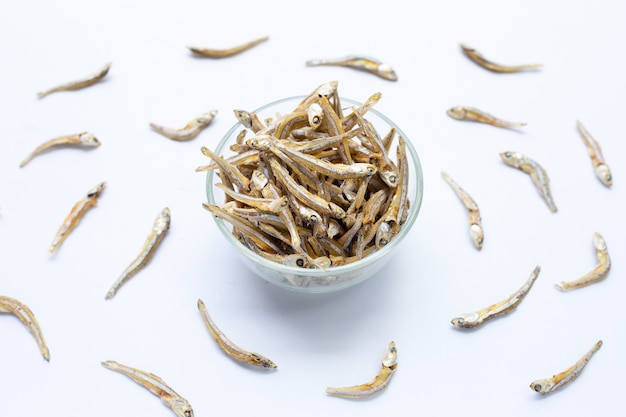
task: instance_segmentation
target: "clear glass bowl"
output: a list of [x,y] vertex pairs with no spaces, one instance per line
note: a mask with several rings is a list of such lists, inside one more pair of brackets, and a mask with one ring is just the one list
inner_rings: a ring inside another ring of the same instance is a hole
[[[409,139],[399,127],[388,118],[376,110],[371,108],[365,116],[381,134],[385,134],[393,127],[405,139],[407,154],[409,161],[409,187],[408,195],[410,207],[407,219],[398,233],[381,249],[370,254],[358,261],[346,265],[332,266],[326,269],[317,269],[301,268],[282,264],[266,259],[244,246],[232,233],[232,227],[229,223],[213,216],[218,228],[225,238],[236,250],[243,263],[255,274],[271,283],[287,289],[303,292],[314,293],[329,292],[347,288],[362,282],[374,275],[385,266],[398,246],[411,230],[419,213],[423,195],[423,185],[421,165],[417,154]],[[261,120],[281,114],[290,113],[305,97],[297,96],[282,99],[262,106],[254,111]],[[225,135],[213,151],[216,155],[227,156],[234,154],[229,148],[234,142],[238,134],[244,127],[238,122]],[[207,175],[206,184],[208,203],[220,205],[224,202],[223,192],[214,185],[219,182],[219,176],[211,169]],[[362,104],[361,103],[345,98],[340,98],[343,107]]]

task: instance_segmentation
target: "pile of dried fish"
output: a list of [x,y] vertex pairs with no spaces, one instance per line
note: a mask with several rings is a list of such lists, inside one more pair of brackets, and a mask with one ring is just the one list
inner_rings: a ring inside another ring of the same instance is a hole
[[224,205],[204,204],[205,208],[219,218],[232,224],[234,235],[246,246],[261,256],[280,263],[302,267],[324,268],[354,262],[382,248],[398,233],[407,217],[410,204],[408,194],[409,169],[404,138],[398,134],[395,162],[389,152],[397,133],[394,127],[382,138],[365,115],[379,101],[380,93],[375,94],[345,115],[337,90],[337,81],[331,81],[320,86],[300,102],[292,112],[263,122],[253,113],[235,110],[235,114],[246,128],[252,131],[254,136],[246,140],[247,130],[242,130],[231,149],[235,154],[225,158],[204,147],[201,151],[213,161],[211,165],[199,167],[198,172],[218,168],[221,184],[216,185],[227,195]]

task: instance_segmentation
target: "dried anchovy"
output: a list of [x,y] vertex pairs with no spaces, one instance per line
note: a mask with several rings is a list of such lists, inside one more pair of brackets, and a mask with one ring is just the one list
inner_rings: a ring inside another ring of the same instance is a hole
[[229,57],[240,53],[268,40],[270,38],[266,36],[261,38],[253,40],[237,46],[225,49],[217,49],[194,47],[191,46],[187,48],[196,55],[204,57],[215,58],[220,58]]
[[68,91],[75,90],[87,87],[92,85],[96,83],[105,77],[108,73],[111,67],[112,63],[109,62],[93,74],[81,79],[66,83],[37,93],[38,97],[42,98],[52,93],[64,91]]
[[[233,234],[248,248],[264,257],[281,263],[309,268],[322,268],[354,262],[386,245],[399,231],[407,217],[410,204],[408,195],[409,167],[404,138],[399,135],[395,158],[389,152],[397,133],[394,128],[382,139],[367,117],[367,113],[380,98],[380,93],[373,94],[363,105],[353,107],[351,112],[345,115],[337,90],[337,82],[333,81],[319,86],[292,111],[264,121],[263,127],[249,123],[251,113],[235,111],[237,117],[246,128],[231,149],[237,155],[228,157],[217,155],[205,147],[200,150],[213,162],[197,170],[216,169],[223,183],[216,185],[226,193],[226,203],[221,206],[204,204],[207,210],[233,226]],[[251,131],[254,135],[244,141],[246,131]]]
[[484,58],[479,52],[472,48],[461,43],[461,48],[464,54],[470,59],[482,67],[493,72],[502,73],[511,73],[529,70],[535,70],[541,67],[541,64],[532,64],[512,65],[514,66],[497,64]]
[[348,398],[367,398],[385,389],[389,383],[393,374],[397,368],[397,351],[395,343],[391,341],[386,348],[382,358],[381,370],[372,381],[360,385],[345,387],[330,387],[326,389],[327,394],[334,396],[338,396]]

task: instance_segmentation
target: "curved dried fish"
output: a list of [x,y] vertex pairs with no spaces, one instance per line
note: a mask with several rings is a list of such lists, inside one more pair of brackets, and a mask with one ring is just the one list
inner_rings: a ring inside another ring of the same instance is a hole
[[537,266],[533,271],[528,279],[521,288],[504,300],[478,311],[461,315],[452,319],[450,323],[459,328],[474,328],[479,326],[488,320],[511,312],[519,305],[529,292],[538,276],[541,267]]
[[259,44],[269,40],[269,36],[265,36],[245,43],[237,46],[225,49],[217,49],[194,47],[188,47],[193,53],[199,56],[211,58],[223,58],[232,56],[238,54],[247,50]]
[[479,52],[474,49],[463,44],[460,44],[461,48],[464,54],[469,58],[480,66],[488,70],[499,73],[511,73],[524,71],[531,70],[535,70],[541,67],[541,64],[527,64],[511,66],[497,64],[486,59]]
[[149,126],[158,133],[170,139],[178,141],[185,141],[194,138],[213,121],[218,112],[217,110],[212,110],[202,114],[192,120],[180,129],[169,128],[155,123],[150,122]]
[[447,114],[452,118],[457,120],[477,122],[503,128],[512,128],[525,126],[526,122],[511,122],[500,119],[490,114],[473,107],[460,106],[456,106],[447,110]]
[[152,229],[143,246],[139,254],[123,272],[109,290],[104,298],[109,299],[113,298],[122,285],[140,271],[144,267],[145,267],[152,258],[158,247],[169,229],[171,218],[170,210],[167,207],[162,210],[154,221]]
[[500,153],[501,158],[507,165],[521,170],[529,175],[533,181],[542,198],[552,212],[557,212],[557,208],[552,197],[549,178],[544,168],[535,161],[528,157],[518,152],[507,151]]
[[452,188],[469,212],[469,216],[470,234],[475,247],[480,250],[482,247],[484,239],[484,235],[481,223],[481,218],[479,209],[476,203],[471,196],[452,179],[446,172],[442,172],[441,174],[443,178]]
[[9,313],[14,315],[26,326],[37,342],[39,349],[43,357],[46,361],[50,361],[50,354],[39,325],[32,311],[26,305],[15,299],[5,296],[0,295],[0,313]]
[[604,239],[600,234],[596,232],[593,237],[593,242],[598,262],[596,266],[593,270],[576,280],[567,282],[562,282],[555,285],[558,289],[565,291],[572,289],[581,288],[600,281],[604,279],[608,274],[611,267],[611,263],[606,243]]
[[72,208],[70,212],[66,217],[62,225],[57,232],[49,248],[49,252],[54,253],[79,223],[85,213],[97,204],[98,199],[102,192],[107,182],[101,182],[89,191],[86,196],[77,202]]
[[102,362],[103,366],[109,369],[123,374],[144,387],[157,396],[179,417],[193,417],[194,413],[192,408],[188,401],[175,391],[158,376],[139,369],[130,367],[111,360]]
[[109,62],[96,72],[88,77],[67,83],[42,91],[37,94],[40,99],[50,94],[55,92],[75,90],[90,86],[96,83],[106,76],[108,73],[112,64]]
[[324,66],[328,65],[333,66],[340,66],[347,67],[371,73],[389,81],[397,81],[398,77],[395,71],[388,65],[373,58],[363,56],[349,55],[341,58],[325,59],[315,59],[306,61],[307,66]]
[[592,347],[582,358],[569,368],[549,378],[539,379],[530,383],[530,387],[532,390],[541,394],[547,394],[559,389],[571,382],[579,376],[591,358],[601,347],[603,343],[602,340],[598,340]]
[[198,299],[197,304],[198,308],[207,327],[212,336],[223,351],[232,358],[240,362],[263,368],[275,369],[277,366],[272,360],[262,355],[244,350],[235,344],[226,337],[216,325],[208,313],[205,305],[202,300]]
[[23,167],[31,160],[42,152],[48,149],[57,146],[72,145],[80,145],[88,147],[98,147],[101,143],[94,135],[88,132],[82,132],[82,133],[65,136],[54,138],[45,142],[39,146],[24,159],[20,164],[20,168]]
[[382,358],[382,365],[381,369],[375,378],[371,381],[364,384],[353,386],[336,388],[332,387],[327,388],[326,391],[328,395],[350,398],[364,398],[369,397],[385,389],[388,385],[397,367],[397,351],[395,343],[392,340],[386,348]]
[[596,175],[605,186],[610,187],[612,184],[612,174],[607,164],[605,163],[601,148],[598,143],[585,128],[580,121],[576,121],[577,128],[585,144],[593,164]]

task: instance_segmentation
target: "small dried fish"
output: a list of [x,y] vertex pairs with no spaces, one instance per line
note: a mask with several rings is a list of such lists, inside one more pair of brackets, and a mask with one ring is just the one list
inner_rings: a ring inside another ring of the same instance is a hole
[[37,342],[39,349],[43,357],[46,361],[50,361],[50,354],[39,325],[33,313],[26,305],[15,299],[5,296],[0,295],[0,313],[9,313],[14,315],[26,326]]
[[382,358],[382,366],[377,376],[371,381],[367,383],[359,385],[339,388],[330,387],[326,389],[327,394],[334,396],[337,396],[349,398],[364,398],[369,397],[381,391],[387,387],[397,367],[397,351],[395,343],[392,340],[386,348]]
[[149,125],[152,129],[164,136],[173,140],[180,141],[185,141],[195,137],[205,128],[211,123],[217,114],[217,110],[212,110],[202,114],[192,120],[180,129],[175,129],[167,127],[150,122]]
[[600,179],[602,183],[608,187],[612,186],[612,177],[610,169],[605,163],[601,148],[597,141],[593,138],[580,121],[577,121],[577,128],[584,142],[587,149],[595,170],[596,176]]
[[306,61],[306,66],[320,66],[324,65],[337,66],[342,66],[351,68],[372,73],[384,79],[392,81],[397,81],[398,79],[397,75],[393,69],[390,66],[370,57],[350,55],[344,57],[333,59],[315,59]]
[[500,119],[488,113],[472,107],[456,106],[447,110],[447,113],[450,117],[458,120],[471,121],[483,123],[498,127],[507,128],[521,127],[527,124],[523,122],[511,122]]
[[111,360],[102,362],[103,366],[109,369],[123,374],[144,387],[157,396],[179,417],[193,417],[194,413],[192,408],[188,401],[170,387],[158,376],[139,369],[130,367]]
[[542,64],[529,64],[510,66],[502,65],[494,63],[484,58],[478,51],[463,44],[460,44],[461,48],[464,54],[469,58],[480,66],[488,70],[499,73],[511,73],[529,70],[534,70],[540,68]]
[[65,219],[62,225],[57,232],[49,248],[49,252],[54,253],[78,224],[86,212],[97,204],[98,199],[107,183],[101,182],[93,188],[88,191],[87,195],[76,203],[72,208],[70,212]]
[[269,36],[265,36],[243,44],[233,47],[226,49],[216,49],[193,47],[188,47],[193,53],[199,56],[213,58],[220,58],[229,57],[240,53],[268,40],[269,40]]
[[452,319],[450,323],[459,328],[474,328],[479,326],[490,319],[509,313],[515,309],[527,295],[538,276],[541,267],[537,266],[533,271],[528,279],[522,287],[504,300],[476,312],[464,314]]
[[606,243],[604,239],[600,234],[596,232],[593,237],[593,242],[598,262],[594,269],[577,280],[567,282],[563,282],[556,284],[557,288],[564,291],[572,289],[581,288],[600,281],[604,279],[610,271],[611,263]]
[[544,168],[532,159],[518,152],[507,151],[500,153],[501,158],[507,165],[521,170],[529,175],[539,192],[542,198],[552,212],[557,212],[557,208],[553,199],[550,188],[550,180]]
[[481,223],[481,218],[478,206],[471,196],[454,181],[446,172],[442,172],[441,174],[443,178],[451,187],[465,206],[469,211],[469,216],[470,234],[475,247],[480,250],[482,247],[484,239],[484,235]]
[[[237,135],[236,144],[229,147],[234,156],[219,156],[203,146],[202,152],[214,162],[197,170],[217,170],[221,184],[216,184],[225,194],[224,205],[207,204],[203,206],[216,217],[231,224],[233,234],[242,244],[261,256],[283,264],[322,269],[357,261],[381,248],[397,234],[406,220],[410,207],[408,183],[410,163],[405,140],[392,128],[384,139],[379,136],[373,123],[365,118],[366,114],[380,99],[380,93],[373,94],[363,105],[351,106],[352,112],[344,116],[336,80],[321,85],[299,102],[291,112],[279,113],[273,118],[265,120],[265,127],[254,123],[252,113],[235,111],[235,116],[247,128]],[[398,141],[395,159],[389,154],[396,136]],[[255,135],[246,139],[247,130],[253,131]]]
[[109,71],[112,64],[111,63],[107,63],[100,69],[95,73],[85,78],[57,86],[53,88],[36,93],[40,99],[50,94],[55,92],[75,90],[83,88],[94,84],[99,81],[107,75]]
[[247,351],[236,345],[226,337],[216,325],[208,313],[205,305],[202,300],[198,299],[197,304],[198,308],[207,327],[211,335],[226,354],[237,361],[258,367],[275,369],[278,366],[271,360],[259,354]]
[[82,133],[65,136],[54,138],[45,142],[39,146],[20,163],[20,168],[25,166],[29,161],[42,152],[52,147],[59,146],[65,146],[82,145],[88,147],[98,147],[101,143],[94,135],[88,132],[82,132]]
[[109,299],[113,298],[121,286],[143,268],[152,258],[156,250],[165,236],[169,228],[171,216],[169,208],[165,207],[159,214],[155,220],[152,229],[143,246],[139,254],[123,272],[111,287],[104,298]]
[[603,343],[602,340],[598,340],[592,347],[582,358],[569,368],[549,378],[539,379],[530,383],[530,388],[536,392],[543,394],[548,394],[563,387],[570,382],[571,382],[579,376],[591,358],[601,347]]

